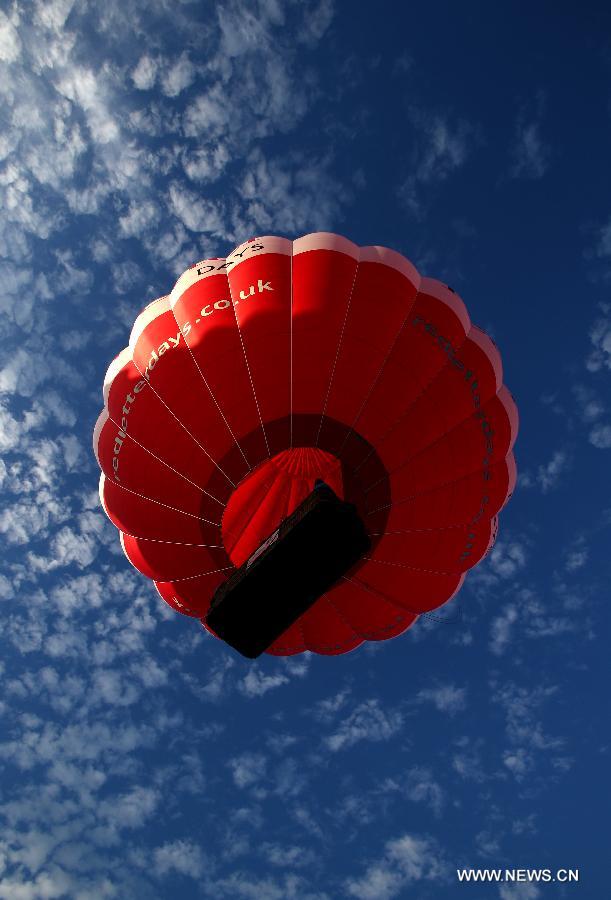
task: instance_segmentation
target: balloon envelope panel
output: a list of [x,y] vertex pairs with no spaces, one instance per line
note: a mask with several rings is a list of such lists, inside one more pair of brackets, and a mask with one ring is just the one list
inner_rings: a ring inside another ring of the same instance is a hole
[[110,364],[104,383],[104,408],[95,427],[94,447],[102,472],[99,491],[104,510],[120,532],[123,550],[134,566],[154,581],[162,598],[179,613],[204,619],[214,592],[306,498],[320,478],[356,507],[371,538],[371,549],[266,650],[274,656],[310,651],[331,656],[401,634],[422,614],[443,605],[458,592],[466,574],[489,551],[497,535],[499,513],[515,489],[516,469],[512,450],[518,427],[517,408],[503,381],[501,355],[491,339],[471,322],[463,300],[443,283],[421,276],[405,257],[384,247],[359,247],[340,235],[317,233],[292,241],[274,236],[250,239],[225,258],[202,260],[182,274],[171,293],[150,303],[135,321],[128,345]]

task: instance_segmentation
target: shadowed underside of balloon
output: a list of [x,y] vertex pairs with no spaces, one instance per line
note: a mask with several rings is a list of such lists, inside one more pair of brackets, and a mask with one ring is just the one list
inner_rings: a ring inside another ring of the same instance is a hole
[[[471,323],[462,299],[441,282],[421,277],[408,260],[386,247],[360,248],[340,236],[320,232],[292,242],[278,237],[256,238],[240,246],[225,259],[204,260],[182,274],[170,295],[152,302],[135,321],[128,347],[111,363],[104,382],[104,409],[96,425],[93,444],[101,467],[100,494],[103,507],[120,532],[122,547],[133,565],[154,581],[163,599],[181,613],[206,621],[213,595],[244,569],[243,587],[255,583],[246,570],[253,555],[274,574],[274,560],[282,559],[282,545],[258,551],[302,507],[319,479],[341,500],[352,506],[367,535],[367,548],[268,646],[267,653],[285,655],[308,651],[333,655],[401,634],[422,614],[443,605],[458,591],[466,574],[488,551],[496,538],[498,513],[514,490],[516,472],[512,449],[519,425],[516,407],[502,380],[501,358],[491,338]],[[287,601],[308,594],[298,571],[284,573]],[[337,575],[328,541],[317,546],[319,567]],[[240,598],[263,610],[266,598],[243,590]],[[296,537],[287,534],[285,562],[294,559]],[[282,589],[275,585],[276,604],[282,604]]]

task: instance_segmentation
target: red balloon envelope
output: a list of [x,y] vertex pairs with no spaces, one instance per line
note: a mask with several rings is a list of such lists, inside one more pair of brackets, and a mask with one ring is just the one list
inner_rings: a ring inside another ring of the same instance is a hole
[[371,550],[266,650],[285,656],[308,650],[323,654],[343,654],[366,641],[392,638],[407,629],[419,615],[443,605],[457,593],[467,573],[489,550],[496,536],[498,514],[514,490],[516,471],[512,449],[519,425],[516,405],[502,382],[501,356],[491,339],[472,323],[460,297],[443,283],[421,276],[407,259],[387,247],[360,247],[338,235],[317,232],[293,241],[273,236],[248,240],[225,259],[203,260],[183,273],[169,296],[154,301],[136,318],[128,345],[109,366],[104,383],[104,409],[95,427],[94,446],[101,469],[100,495],[103,508],[119,530],[123,549],[134,566],[153,580],[165,602],[181,613],[204,619],[215,591],[262,544],[322,479],[341,497],[354,503],[371,539]]

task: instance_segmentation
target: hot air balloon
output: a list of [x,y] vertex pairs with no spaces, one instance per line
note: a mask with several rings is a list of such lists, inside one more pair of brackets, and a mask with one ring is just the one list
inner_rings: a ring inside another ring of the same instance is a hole
[[[95,426],[94,447],[101,468],[100,497],[104,510],[119,530],[122,547],[131,564],[154,582],[161,597],[179,613],[201,619],[203,626],[247,655],[292,655],[306,650],[331,656],[402,634],[418,617],[447,603],[459,591],[468,570],[485,556],[496,538],[498,515],[515,487],[516,467],[512,451],[518,428],[517,408],[503,381],[501,359],[493,340],[471,322],[461,297],[445,284],[422,276],[403,255],[383,247],[359,247],[340,235],[316,232],[293,241],[271,235],[242,243],[226,258],[201,260],[181,275],[171,293],[150,303],[136,319],[126,348],[112,361],[104,378],[104,408]],[[235,634],[257,635],[245,648]]]

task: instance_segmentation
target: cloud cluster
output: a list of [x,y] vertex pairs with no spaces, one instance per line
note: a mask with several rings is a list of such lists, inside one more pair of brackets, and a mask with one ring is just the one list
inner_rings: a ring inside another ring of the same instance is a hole
[[430,838],[409,834],[387,841],[382,859],[369,864],[362,876],[349,879],[346,883],[346,889],[349,896],[364,900],[389,900],[402,895],[416,882],[443,882],[447,876],[447,864],[441,851]]
[[423,192],[443,182],[464,164],[471,150],[475,135],[473,127],[461,119],[453,124],[443,115],[433,115],[414,108],[411,113],[417,136],[412,151],[410,171],[400,189],[400,193],[408,209],[415,215],[421,215],[423,208]]

